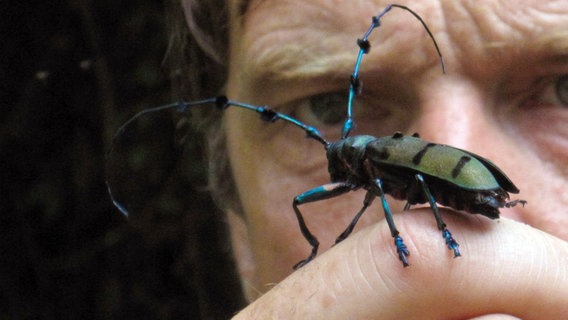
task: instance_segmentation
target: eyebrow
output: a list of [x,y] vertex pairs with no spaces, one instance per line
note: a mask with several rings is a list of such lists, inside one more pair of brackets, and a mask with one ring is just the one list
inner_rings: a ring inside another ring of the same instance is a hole
[[[500,56],[506,58],[505,65],[509,63],[522,68],[516,70],[519,72],[526,69],[533,73],[545,72],[548,74],[555,68],[560,68],[559,73],[565,73],[568,62],[568,31],[560,27],[542,34],[530,36],[522,39],[517,39],[511,40],[507,39],[499,41],[489,42],[484,45],[485,48],[493,52],[490,56]],[[499,67],[503,64],[497,64]]]
[[[563,28],[553,32],[544,34],[535,39],[526,39],[531,41],[526,43],[526,46],[530,48],[530,51],[535,52],[547,52],[568,53],[568,30]],[[515,46],[519,43],[515,41],[510,42],[506,40],[501,41],[495,41],[487,43],[485,46],[488,49],[505,49],[509,50],[511,47]]]
[[568,30],[562,29],[557,31],[543,36],[538,38],[537,40],[533,42],[534,50],[542,52],[561,53],[568,56]]
[[280,46],[274,46],[262,49],[259,54],[252,57],[248,66],[252,68],[253,73],[257,75],[260,79],[268,79],[277,81],[284,80],[299,80],[325,77],[332,77],[335,75],[344,75],[352,72],[356,59],[356,47],[352,50],[337,50],[333,51],[321,49],[321,43],[314,46],[310,44],[302,43],[287,43]]
[[[332,79],[335,75],[344,77],[346,73],[351,74],[355,64],[358,48],[355,42],[356,37],[342,34],[342,25],[335,19],[319,19],[311,23],[308,29],[304,23],[300,24],[296,21],[283,23],[282,29],[274,28],[260,39],[254,39],[247,48],[242,48],[247,55],[246,59],[242,65],[246,66],[248,74],[253,74],[255,79],[280,81],[297,80],[310,80],[324,77]],[[265,0],[241,0],[241,10],[245,10],[243,18],[240,22],[245,23],[247,19],[247,11],[266,3]],[[300,14],[308,20],[315,19],[313,15],[324,15],[329,8],[319,8],[316,12],[310,8]],[[245,24],[241,25],[246,28]]]

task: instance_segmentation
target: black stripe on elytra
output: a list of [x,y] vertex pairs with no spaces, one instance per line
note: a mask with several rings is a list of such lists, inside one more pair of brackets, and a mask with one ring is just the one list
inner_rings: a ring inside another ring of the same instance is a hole
[[467,156],[462,156],[456,165],[453,169],[451,174],[453,178],[456,178],[460,173],[463,168],[471,159],[471,157]]
[[417,153],[415,155],[412,160],[412,161],[415,165],[419,165],[422,159],[426,153],[428,149],[436,145],[435,143],[429,143],[425,145],[424,148]]

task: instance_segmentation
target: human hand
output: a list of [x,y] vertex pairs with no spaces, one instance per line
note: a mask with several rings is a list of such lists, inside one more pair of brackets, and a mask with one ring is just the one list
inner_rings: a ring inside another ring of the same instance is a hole
[[415,318],[464,319],[494,314],[485,318],[502,318],[504,314],[526,319],[558,319],[568,315],[568,243],[532,227],[506,218],[495,221],[482,217],[441,209],[445,220],[461,247],[462,256],[456,259],[443,243],[441,232],[437,230],[429,208],[421,208],[395,215],[398,228],[411,254],[409,258],[410,266],[404,269],[397,257],[390,233],[384,220],[356,233],[289,276],[237,315],[234,319],[411,319]]

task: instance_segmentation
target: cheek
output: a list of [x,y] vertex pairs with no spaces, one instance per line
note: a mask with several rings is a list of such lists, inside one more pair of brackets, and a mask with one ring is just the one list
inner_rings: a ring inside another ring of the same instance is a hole
[[[309,247],[304,243],[293,212],[292,203],[294,197],[319,181],[325,181],[325,170],[308,170],[294,165],[298,156],[291,146],[281,144],[278,138],[266,137],[266,132],[258,119],[236,111],[226,113],[227,143],[230,162],[239,196],[245,213],[249,245],[252,252],[255,271],[252,281],[256,291],[264,292],[270,288],[265,285],[278,282],[292,271],[292,267],[301,257],[301,252],[307,252]],[[312,146],[319,151],[324,151],[316,145]],[[299,178],[298,171],[303,173]]]

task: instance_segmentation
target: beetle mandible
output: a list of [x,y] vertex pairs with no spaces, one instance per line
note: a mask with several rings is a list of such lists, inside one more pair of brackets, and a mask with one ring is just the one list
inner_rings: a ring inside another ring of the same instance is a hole
[[[120,128],[117,134],[138,117],[146,113],[175,108],[183,112],[190,107],[207,104],[214,104],[222,110],[232,106],[258,112],[264,121],[274,122],[280,119],[296,126],[305,131],[308,137],[321,143],[326,151],[330,183],[311,189],[295,197],[292,204],[301,232],[312,248],[309,255],[295,265],[293,269],[298,269],[316,257],[320,241],[309,230],[299,209],[299,205],[331,198],[359,189],[367,190],[363,205],[346,228],[337,238],[335,244],[350,236],[359,219],[376,197],[380,198],[387,223],[394,241],[398,256],[404,267],[408,266],[408,251],[397,229],[385,195],[389,194],[397,199],[406,201],[405,211],[415,204],[429,203],[443,238],[449,250],[457,257],[461,255],[458,244],[442,219],[437,204],[495,219],[499,217],[499,209],[527,203],[523,200],[508,201],[510,193],[519,193],[518,187],[492,162],[476,154],[450,146],[428,142],[421,139],[417,133],[409,137],[397,132],[390,136],[377,138],[369,135],[349,136],[354,124],[352,113],[354,99],[363,89],[358,75],[363,56],[369,52],[371,47],[368,38],[374,29],[380,26],[380,19],[393,8],[404,9],[419,20],[432,40],[439,57],[443,73],[445,68],[441,53],[432,33],[419,15],[406,6],[391,4],[372,18],[371,25],[362,38],[357,40],[359,51],[350,82],[346,119],[343,125],[341,138],[334,142],[327,141],[315,127],[307,125],[294,118],[267,108],[230,100],[224,96],[190,102],[181,102],[144,110],[133,117]],[[109,192],[114,203],[126,215],[126,210],[113,196],[109,185]]]

